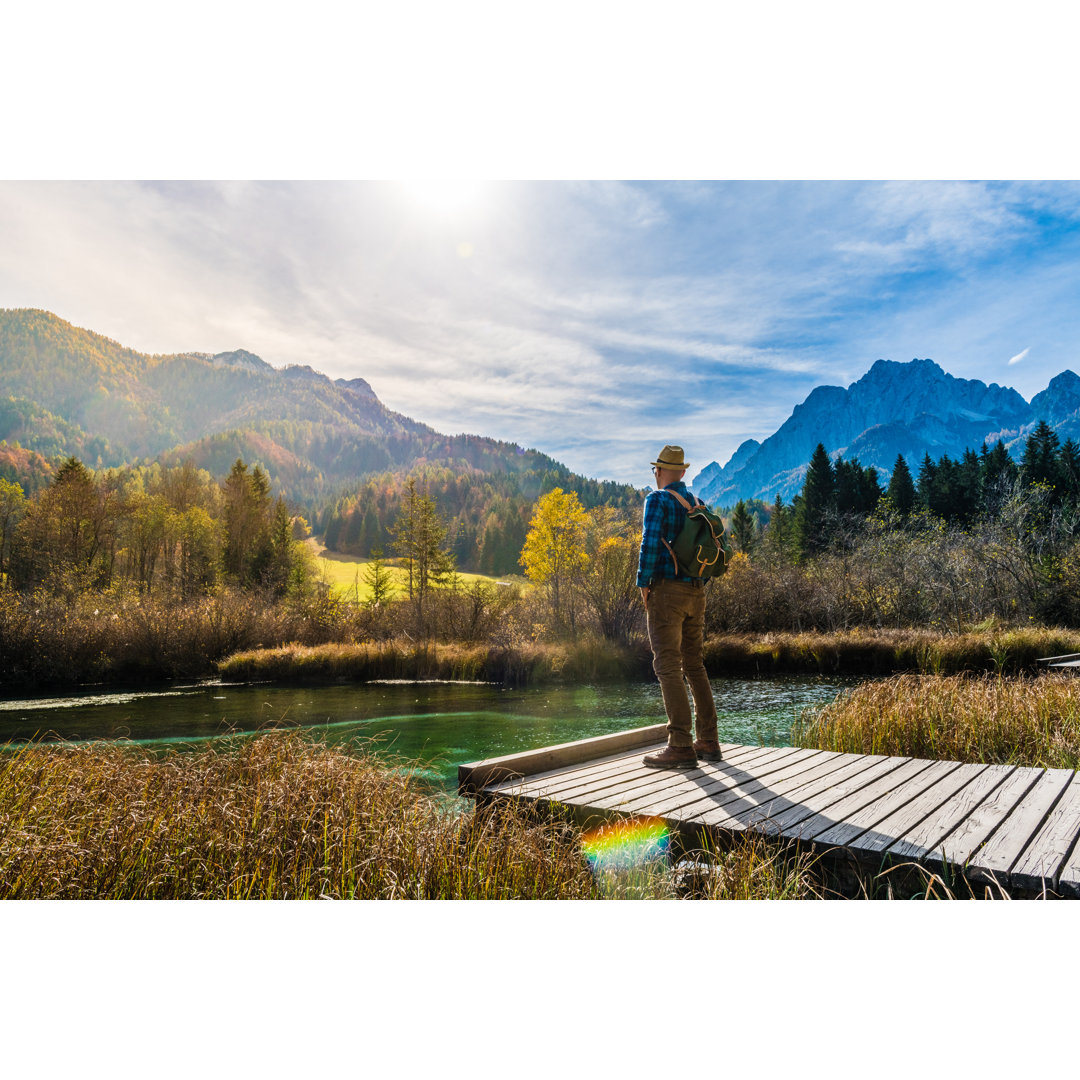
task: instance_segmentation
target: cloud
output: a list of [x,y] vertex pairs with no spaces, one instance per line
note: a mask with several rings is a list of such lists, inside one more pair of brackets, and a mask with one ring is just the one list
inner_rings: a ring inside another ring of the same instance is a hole
[[[630,480],[639,474],[638,442],[694,444],[695,465],[725,459],[746,437],[770,435],[815,385],[851,383],[877,359],[931,356],[954,374],[987,380],[1036,353],[1021,369],[1030,393],[1074,360],[1062,353],[1080,334],[1072,300],[1079,249],[1080,188],[1070,185],[954,183],[493,183],[486,202],[429,215],[390,183],[293,183],[0,183],[0,307],[39,306],[146,353],[250,349],[271,364],[306,363],[333,377],[364,376],[388,406],[442,430],[476,432],[535,446],[590,474]],[[1003,365],[1000,342],[1019,339],[1033,344]]]

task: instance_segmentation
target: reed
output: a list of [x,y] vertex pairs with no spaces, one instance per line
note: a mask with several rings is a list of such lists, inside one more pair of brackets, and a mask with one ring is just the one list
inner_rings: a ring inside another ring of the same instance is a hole
[[583,855],[580,830],[557,817],[535,818],[513,803],[471,813],[425,789],[404,762],[390,768],[367,752],[346,752],[311,743],[295,732],[276,732],[238,740],[233,748],[154,754],[118,744],[57,746],[35,743],[0,755],[0,899],[251,899],[255,898],[460,899],[536,899],[669,898],[686,895],[720,898],[789,898],[817,896],[807,861],[765,840],[748,838],[722,853],[697,853],[715,860],[715,871],[691,880],[684,869],[637,875],[633,884],[593,873]]
[[943,676],[903,674],[855,686],[830,704],[807,711],[791,731],[794,745],[850,753],[895,755],[964,762],[1075,769],[1080,767],[1080,679],[1058,674],[1010,679],[992,676]]
[[827,632],[814,631],[758,634],[720,634],[706,640],[705,655],[707,669],[715,675],[733,671],[757,674],[806,673],[888,674],[903,671],[943,674],[966,672],[992,672],[1000,674],[1016,674],[1034,669],[1038,658],[1080,651],[1080,633],[1072,630],[1040,627],[1000,628],[992,626],[955,635],[932,630],[859,628]]
[[552,681],[590,681],[628,677],[641,671],[641,659],[629,650],[589,639],[573,643],[532,643],[516,647],[433,642],[422,644],[396,640],[387,642],[340,643],[312,646],[291,643],[276,648],[247,650],[233,654],[220,662],[217,669],[223,678],[239,681],[325,681],[340,680],[363,681],[388,678],[459,679],[516,685]]

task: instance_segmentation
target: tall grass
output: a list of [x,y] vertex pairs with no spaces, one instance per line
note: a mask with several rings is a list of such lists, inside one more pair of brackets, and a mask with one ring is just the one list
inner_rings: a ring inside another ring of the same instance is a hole
[[510,811],[503,820],[448,813],[446,801],[423,791],[407,771],[387,769],[369,756],[356,757],[310,744],[295,734],[264,734],[226,752],[214,750],[172,754],[159,759],[127,747],[99,745],[57,748],[34,745],[0,759],[0,898],[514,898],[586,898],[596,895],[594,884],[566,826],[533,823]]
[[705,664],[712,675],[733,671],[761,674],[808,672],[865,674],[886,674],[903,671],[943,674],[965,672],[992,672],[1009,675],[1033,669],[1038,658],[1080,651],[1080,631],[1044,627],[997,628],[993,626],[957,634],[929,630],[865,628],[827,632],[808,631],[755,634],[720,634],[705,640]]
[[323,681],[338,679],[361,681],[385,678],[462,679],[517,685],[551,681],[593,681],[611,678],[625,678],[643,672],[643,659],[629,650],[591,639],[572,643],[532,643],[510,648],[476,644],[415,643],[404,640],[308,646],[292,643],[277,648],[248,650],[232,655],[219,663],[218,670],[222,677],[233,680]]
[[930,676],[903,674],[857,686],[828,705],[807,711],[791,733],[795,745],[851,753],[896,755],[976,763],[1000,763],[1036,767],[1077,769],[1080,765],[1080,679],[1060,674],[1010,679],[997,677]]
[[668,869],[636,876],[632,892],[619,879],[592,874],[582,851],[580,830],[559,818],[535,819],[513,803],[468,813],[422,787],[407,768],[389,768],[369,754],[351,754],[311,743],[295,733],[271,733],[239,741],[235,747],[155,756],[136,748],[105,744],[58,747],[37,743],[0,755],[0,899],[249,899],[253,898],[462,899],[596,899],[619,897],[801,898],[817,895],[808,860],[771,841],[750,837],[715,858],[715,873],[689,874]]

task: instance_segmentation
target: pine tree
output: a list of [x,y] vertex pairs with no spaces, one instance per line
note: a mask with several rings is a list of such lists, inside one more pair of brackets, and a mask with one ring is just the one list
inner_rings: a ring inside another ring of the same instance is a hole
[[751,556],[754,547],[755,531],[755,519],[749,512],[744,500],[739,500],[734,509],[730,522],[730,527],[739,551]]
[[830,518],[835,511],[835,475],[828,454],[823,445],[819,442],[812,456],[807,471],[798,509],[796,513],[795,529],[799,551],[803,556],[821,551],[827,546],[831,535]]
[[1041,482],[1056,490],[1063,485],[1059,467],[1058,456],[1061,441],[1045,420],[1039,422],[1034,431],[1027,441],[1021,463],[1021,475],[1026,486]]
[[912,511],[917,499],[917,494],[910,470],[902,454],[898,454],[893,470],[886,496],[895,510],[902,515],[906,516]]

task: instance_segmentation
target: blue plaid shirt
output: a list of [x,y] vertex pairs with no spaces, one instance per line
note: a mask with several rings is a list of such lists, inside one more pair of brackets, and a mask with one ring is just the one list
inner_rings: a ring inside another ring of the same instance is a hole
[[[686,520],[686,512],[678,500],[658,490],[650,493],[645,499],[642,535],[637,574],[637,585],[641,587],[648,586],[658,579],[672,579],[682,581],[690,581],[695,579],[681,574],[677,575],[672,557],[662,541],[674,542]],[[676,481],[663,490],[675,490],[693,506],[696,501],[682,481]]]

